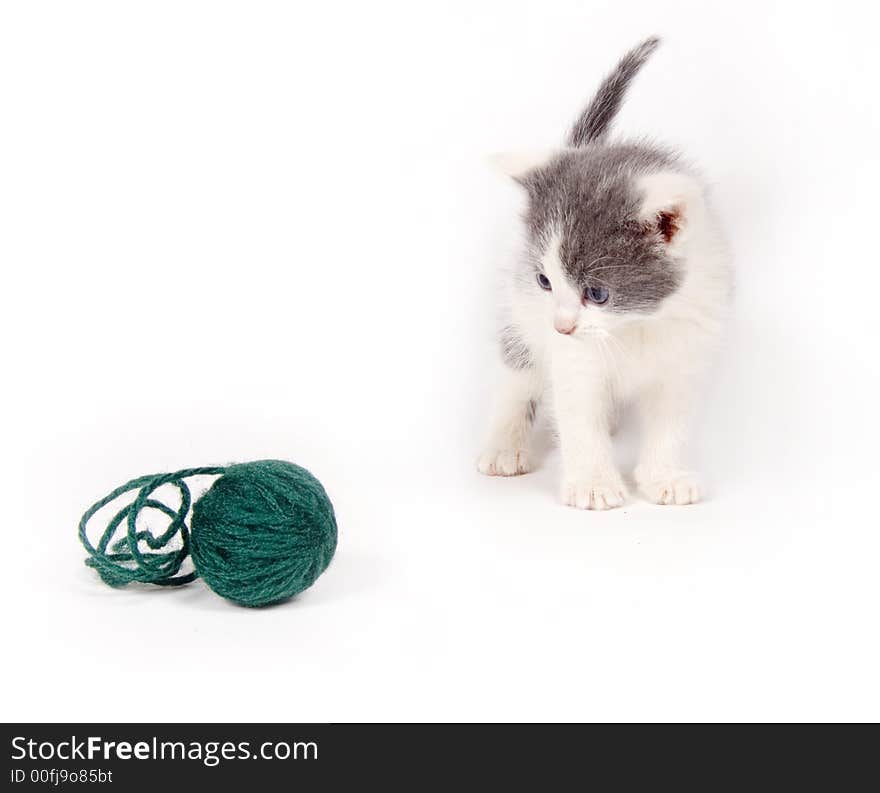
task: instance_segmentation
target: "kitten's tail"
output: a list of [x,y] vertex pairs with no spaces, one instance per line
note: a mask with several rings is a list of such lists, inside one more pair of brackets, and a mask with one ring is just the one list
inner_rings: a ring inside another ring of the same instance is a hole
[[577,147],[601,140],[606,133],[610,124],[622,104],[625,93],[631,81],[660,42],[659,37],[651,37],[627,53],[620,61],[614,71],[604,79],[592,100],[572,128],[568,137],[567,144],[572,147]]

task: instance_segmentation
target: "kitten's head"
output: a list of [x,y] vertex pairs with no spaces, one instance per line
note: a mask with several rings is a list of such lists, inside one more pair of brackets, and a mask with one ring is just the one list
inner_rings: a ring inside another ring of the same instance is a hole
[[619,145],[565,150],[539,160],[506,161],[506,170],[527,190],[528,204],[524,218],[529,241],[523,288],[534,288],[546,303],[548,316],[558,332],[571,335],[610,330],[616,325],[636,317],[652,314],[682,285],[685,243],[701,199],[699,183],[684,173],[671,154],[648,147]]

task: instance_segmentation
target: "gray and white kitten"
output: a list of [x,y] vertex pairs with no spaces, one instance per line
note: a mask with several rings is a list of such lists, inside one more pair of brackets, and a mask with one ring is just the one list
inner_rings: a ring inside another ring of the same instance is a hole
[[524,252],[507,277],[502,338],[503,372],[486,446],[478,461],[479,471],[491,475],[518,475],[530,470],[529,435],[538,404],[549,407],[558,429],[563,467],[562,501],[583,509],[606,509],[622,505],[626,496],[625,484],[612,458],[611,420],[621,402],[636,401],[642,421],[642,447],[634,478],[646,498],[660,504],[691,504],[699,499],[699,484],[687,461],[688,426],[699,387],[720,331],[730,291],[728,254],[699,178],[674,152],[645,142],[614,142],[607,140],[609,126],[620,107],[628,84],[660,41],[652,37],[627,54],[603,83],[569,134],[566,147],[538,155],[505,155],[496,160],[525,190],[528,202],[524,217],[526,236]]

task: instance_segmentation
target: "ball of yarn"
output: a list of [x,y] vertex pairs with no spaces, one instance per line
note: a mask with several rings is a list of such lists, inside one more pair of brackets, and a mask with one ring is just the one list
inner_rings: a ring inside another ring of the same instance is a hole
[[[243,606],[264,606],[283,601],[308,588],[329,565],[337,544],[337,529],[333,507],[321,483],[304,468],[285,461],[265,460],[223,467],[206,467],[140,477],[121,486],[89,508],[80,521],[78,536],[89,554],[85,564],[97,570],[104,582],[117,587],[134,581],[165,586],[179,586],[201,577],[209,587],[222,596]],[[98,511],[135,489],[138,494],[112,517],[96,545],[92,545],[87,532],[89,522]],[[193,506],[187,479],[193,476],[221,475]],[[175,509],[154,496],[156,491],[167,484],[178,489],[179,503]],[[166,522],[161,531],[152,531],[145,513],[161,514]],[[181,566],[191,552],[194,572],[181,573]],[[192,518],[186,524],[192,504]]]
[[208,586],[223,597],[245,606],[262,606],[285,600],[308,588],[329,565],[336,548],[337,530],[333,508],[320,482],[305,469],[288,462],[269,460],[230,466],[195,505],[191,522],[191,552],[195,569]]

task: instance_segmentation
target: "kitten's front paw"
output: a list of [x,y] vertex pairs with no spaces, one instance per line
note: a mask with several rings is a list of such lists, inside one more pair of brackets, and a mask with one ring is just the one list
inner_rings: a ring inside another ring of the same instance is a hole
[[662,505],[685,505],[697,503],[700,499],[700,492],[699,485],[695,476],[687,472],[676,472],[668,474],[648,476],[637,471],[636,478],[640,489],[647,499],[654,503]]
[[477,463],[478,472],[491,476],[514,476],[527,473],[532,469],[528,454],[524,449],[489,449],[479,456]]
[[616,473],[600,477],[583,479],[567,479],[563,482],[562,493],[562,500],[567,505],[581,509],[604,510],[621,506],[624,502],[626,495],[626,490],[621,478]]

